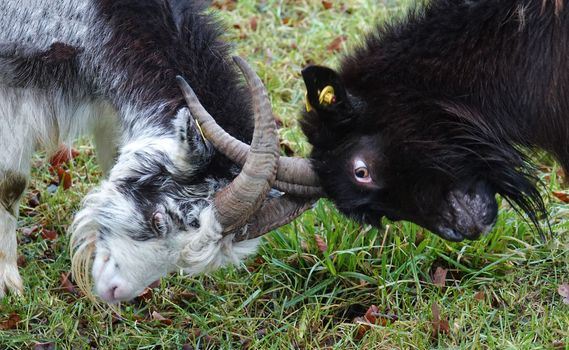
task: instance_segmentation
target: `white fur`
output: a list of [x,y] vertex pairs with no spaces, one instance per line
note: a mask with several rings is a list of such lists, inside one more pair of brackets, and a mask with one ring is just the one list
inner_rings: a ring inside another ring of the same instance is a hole
[[19,294],[23,291],[22,280],[19,274],[17,264],[17,252],[16,229],[17,220],[15,216],[11,214],[0,204],[0,298],[4,296],[5,290],[9,290],[18,294]]
[[131,299],[141,293],[145,287],[166,274],[181,269],[190,274],[202,273],[230,264],[235,264],[256,251],[260,239],[234,243],[231,236],[222,237],[221,225],[217,222],[212,206],[199,211],[200,228],[171,232],[166,239],[158,238],[141,242],[131,239],[127,233],[129,229],[140,226],[140,221],[145,219],[138,215],[134,204],[118,193],[110,181],[105,181],[101,186],[86,197],[83,210],[77,214],[73,230],[74,240],[98,234],[99,225],[113,227],[113,233],[98,239],[92,271],[96,293],[104,300],[110,303]]
[[[97,116],[112,113],[107,104],[100,102],[92,102],[70,101],[56,91],[46,92],[33,89],[23,89],[4,86],[0,85],[0,119],[1,123],[0,136],[0,176],[8,172],[16,173],[28,178],[30,171],[30,161],[33,152],[39,145],[48,150],[54,150],[62,143],[69,143],[73,138],[82,133],[90,126],[97,127]],[[22,281],[17,268],[16,226],[19,200],[15,202],[12,209],[13,215],[0,205],[0,298],[8,290],[20,294],[22,290]],[[107,147],[112,146],[107,143]]]
[[[137,241],[133,230],[149,235],[148,217],[144,217],[140,203],[134,203],[132,197],[124,193],[139,182],[153,179],[141,162],[163,160],[167,172],[188,179],[195,170],[203,166],[200,150],[190,149],[190,143],[182,141],[180,133],[187,133],[189,113],[185,108],[178,112],[171,125],[161,125],[152,118],[163,115],[171,105],[165,101],[156,101],[150,106],[140,97],[147,85],[126,94],[117,94],[125,84],[131,85],[125,67],[105,51],[113,32],[103,21],[98,19],[93,0],[10,0],[0,4],[0,120],[0,174],[16,173],[29,178],[31,154],[39,147],[54,151],[62,143],[69,143],[80,134],[93,133],[102,168],[109,178],[85,197],[82,210],[76,215],[71,231],[72,246],[87,258],[91,259],[90,250],[95,249],[93,276],[96,290],[105,300],[112,302],[132,298],[148,284],[169,272],[182,269],[188,273],[199,273],[238,261],[256,250],[259,240],[233,243],[232,237],[223,237],[211,204],[211,196],[225,182],[214,177],[206,178],[194,186],[184,185],[159,199],[163,202],[145,205],[162,205],[190,223],[177,226],[166,236]],[[0,207],[0,298],[6,289],[18,292],[23,287],[16,265],[16,233],[17,211]],[[77,50],[74,59],[77,65],[65,72],[64,64],[58,82],[50,86],[51,72],[49,68],[38,84],[27,75],[29,71],[19,69],[18,60],[29,58],[41,62],[41,56],[56,42]],[[163,187],[176,181],[173,177],[164,179],[167,174],[162,174]],[[184,201],[186,213],[181,213],[176,203]],[[72,261],[82,263],[86,261],[74,257]],[[199,225],[194,225],[190,219],[198,219]]]

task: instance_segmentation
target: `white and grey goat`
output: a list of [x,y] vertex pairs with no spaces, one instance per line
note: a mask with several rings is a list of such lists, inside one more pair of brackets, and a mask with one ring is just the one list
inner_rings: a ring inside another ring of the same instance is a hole
[[[198,2],[178,0],[5,0],[0,7],[0,298],[8,291],[21,292],[24,288],[16,264],[16,231],[19,201],[28,183],[32,153],[40,146],[51,151],[82,133],[93,134],[100,165],[109,176],[87,196],[71,228],[72,262],[75,279],[84,292],[90,293],[92,276],[96,293],[105,301],[116,302],[134,297],[153,281],[169,272],[182,269],[189,273],[197,273],[239,260],[255,251],[259,235],[290,220],[307,207],[311,198],[319,194],[314,174],[307,175],[306,163],[279,159],[275,127],[266,93],[260,81],[242,61],[237,60],[247,79],[251,92],[247,91],[228,55],[228,46],[220,41],[221,28]],[[252,147],[234,140],[215,146],[235,155],[235,162],[216,152],[202,136],[192,114],[207,115],[188,85],[180,80],[188,102],[188,109],[175,79],[178,75],[186,77],[202,103],[224,129]],[[289,193],[278,198],[270,187]],[[253,114],[258,123],[253,134]]]

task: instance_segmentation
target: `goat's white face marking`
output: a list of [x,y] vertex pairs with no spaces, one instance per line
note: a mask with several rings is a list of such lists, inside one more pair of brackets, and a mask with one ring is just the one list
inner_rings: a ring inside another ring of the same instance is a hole
[[124,146],[116,164],[109,173],[109,180],[103,182],[99,188],[86,196],[83,209],[77,214],[74,224],[73,241],[95,236],[95,253],[92,271],[96,293],[104,300],[111,303],[131,299],[143,291],[145,287],[166,274],[181,269],[191,274],[206,271],[230,263],[236,263],[256,250],[259,240],[234,244],[231,237],[223,237],[221,227],[215,217],[215,212],[211,206],[212,196],[220,187],[226,185],[225,181],[205,178],[196,171],[203,165],[185,136],[178,135],[186,133],[187,112],[181,111],[174,122],[179,126],[175,135],[137,139]]

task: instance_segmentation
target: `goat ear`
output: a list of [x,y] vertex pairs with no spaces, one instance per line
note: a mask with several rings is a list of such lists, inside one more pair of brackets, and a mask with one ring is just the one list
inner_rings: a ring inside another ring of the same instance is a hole
[[321,111],[328,112],[338,111],[343,108],[348,104],[347,94],[340,77],[335,71],[329,68],[321,66],[309,66],[302,70],[302,75],[307,89],[306,102],[306,108],[309,113],[314,108],[317,112]]
[[213,148],[210,143],[204,136],[197,122],[191,115],[188,108],[181,108],[178,112],[173,121],[176,131],[178,140],[180,141],[181,149],[180,147],[181,152],[179,156],[183,158],[186,162],[194,167],[197,165],[203,165],[203,163],[208,163],[213,153]]

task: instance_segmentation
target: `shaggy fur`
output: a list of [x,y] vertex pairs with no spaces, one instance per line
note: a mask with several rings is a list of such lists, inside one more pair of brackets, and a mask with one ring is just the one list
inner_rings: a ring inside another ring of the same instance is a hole
[[16,267],[16,226],[18,202],[30,173],[30,159],[33,151],[40,146],[50,150],[84,132],[94,133],[98,154],[108,178],[86,197],[82,210],[77,214],[72,228],[73,262],[76,278],[87,293],[92,253],[95,257],[94,283],[96,291],[106,300],[112,302],[132,298],[147,285],[166,273],[180,269],[196,273],[230,262],[234,263],[254,251],[257,241],[233,244],[230,238],[223,238],[212,209],[212,194],[231,180],[240,169],[204,142],[187,110],[175,80],[176,75],[183,75],[194,89],[202,103],[223,127],[241,140],[249,142],[252,134],[250,99],[228,55],[229,47],[220,40],[221,26],[203,11],[202,1],[162,0],[68,0],[55,2],[48,0],[12,0],[3,2],[0,11],[0,204],[0,297],[7,290],[22,291],[22,283]]
[[[537,181],[525,150],[538,147],[553,153],[565,170],[569,170],[569,11],[561,1],[526,0],[432,0],[426,7],[412,10],[406,18],[395,23],[381,26],[367,36],[365,43],[343,59],[338,73],[323,67],[309,67],[303,72],[313,110],[304,114],[303,129],[313,147],[312,161],[328,194],[346,215],[377,225],[382,216],[413,221],[451,240],[472,239],[487,231],[494,222],[497,208],[494,196],[497,192],[521,208],[537,226],[540,214],[546,212],[536,185]],[[330,105],[319,104],[318,93],[326,84],[335,87],[336,101]],[[364,160],[372,181],[363,184],[354,174],[355,159]]]

